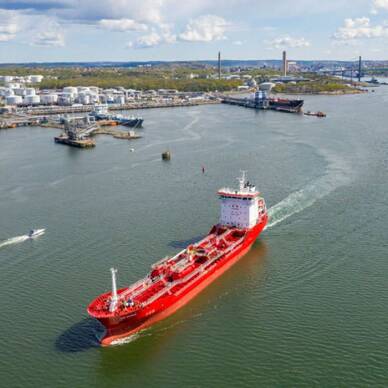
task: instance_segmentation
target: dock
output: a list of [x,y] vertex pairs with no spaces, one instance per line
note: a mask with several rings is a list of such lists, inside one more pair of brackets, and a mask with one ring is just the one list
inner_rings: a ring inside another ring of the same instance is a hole
[[110,135],[118,139],[125,139],[127,140],[138,139],[142,137],[134,131],[124,131],[116,129],[110,128],[105,126],[103,127],[99,127],[94,131],[93,131],[92,135],[102,135],[100,134],[106,135]]
[[[118,110],[149,109],[158,108],[187,107],[209,104],[217,104],[221,102],[217,99],[202,99],[204,100],[188,101],[150,101],[134,102],[123,104],[109,104],[109,110],[113,111]],[[19,112],[30,115],[54,115],[68,113],[86,113],[91,112],[95,109],[94,105],[62,106],[55,105],[49,106],[41,106],[24,108],[20,108]]]

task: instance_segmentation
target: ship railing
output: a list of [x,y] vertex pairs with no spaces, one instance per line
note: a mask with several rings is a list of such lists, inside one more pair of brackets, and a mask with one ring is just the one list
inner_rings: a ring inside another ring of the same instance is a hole
[[[211,260],[211,261],[204,263],[200,268],[199,266],[198,270],[203,273],[203,275],[207,273],[208,272],[210,267],[222,256],[223,256],[228,253],[238,245],[242,239],[242,238],[238,240],[237,239],[236,243],[232,244],[228,249],[222,252]],[[191,284],[191,282],[180,289],[174,295],[178,295],[187,289]],[[189,275],[194,275],[197,273],[193,273]],[[181,281],[178,282],[181,283]]]
[[155,294],[145,302],[144,301],[143,305],[146,306],[150,304],[162,296],[169,291],[170,287],[166,287],[162,289],[162,290]]
[[[140,280],[133,284],[120,294],[119,295],[120,298],[124,298],[126,297],[139,287],[141,286],[140,290],[143,291],[148,282],[147,283],[148,278],[142,278],[144,279],[140,279]],[[131,296],[133,296],[132,294]]]
[[167,256],[163,258],[157,262],[151,265],[151,268],[154,269],[161,265],[162,264],[168,261],[170,258],[171,257]]
[[[134,298],[140,294],[145,291],[145,290],[149,284],[150,279],[147,277],[140,280],[129,287],[123,292],[118,296],[123,299],[129,296],[133,299]],[[167,257],[152,265],[155,266],[169,260],[171,258]],[[184,249],[177,254],[173,257],[172,256],[171,260],[177,257],[186,251]],[[160,280],[162,276],[159,276],[154,278],[152,283],[154,283]],[[137,290],[135,290],[139,287],[141,287]]]
[[167,256],[168,257],[163,258],[157,262],[152,265],[152,266],[150,267],[155,268],[160,265],[168,261],[176,259],[178,256],[184,253],[186,249],[181,250],[183,251],[178,252],[175,256],[171,257]]
[[[204,263],[195,270],[183,278],[175,281],[171,282],[168,287],[164,288],[145,302],[144,301],[144,305],[148,305],[150,304],[168,292],[174,287],[183,283],[187,282],[198,274],[202,272],[203,273],[207,273],[209,267],[222,256],[228,253],[236,247],[244,239],[244,235],[234,243],[232,244],[226,249],[209,261]],[[191,283],[185,286],[176,292],[175,295],[179,295],[182,292],[188,287],[189,287]]]

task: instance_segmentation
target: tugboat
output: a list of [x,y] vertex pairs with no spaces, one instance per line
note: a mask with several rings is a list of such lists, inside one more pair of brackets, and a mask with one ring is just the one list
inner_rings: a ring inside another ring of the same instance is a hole
[[321,111],[314,112],[308,111],[303,113],[305,114],[303,115],[310,116],[315,116],[321,118],[322,118],[326,117],[326,113],[325,113]]
[[152,265],[150,272],[142,279],[128,287],[117,289],[116,269],[111,268],[112,290],[101,294],[90,303],[87,309],[89,315],[100,321],[105,328],[105,333],[100,341],[102,346],[107,346],[144,329],[169,316],[185,305],[192,299],[245,255],[267,224],[268,217],[265,202],[255,187],[246,180],[246,176],[243,172],[237,189],[223,188],[217,192],[221,203],[221,215],[218,224],[214,225],[206,237],[196,243],[189,246],[172,257],[167,257]]

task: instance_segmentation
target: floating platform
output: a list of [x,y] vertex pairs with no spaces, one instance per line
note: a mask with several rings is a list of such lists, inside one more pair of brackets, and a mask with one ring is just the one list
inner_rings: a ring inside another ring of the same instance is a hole
[[70,139],[66,136],[59,136],[54,138],[54,141],[57,143],[63,144],[79,148],[92,148],[96,146],[96,143],[91,139],[82,139],[76,140]]
[[99,127],[98,129],[93,132],[93,135],[98,135],[102,134],[106,135],[110,135],[118,139],[125,139],[127,140],[138,139],[142,137],[140,135],[133,131],[124,131],[111,128],[107,127],[101,128],[103,127]]

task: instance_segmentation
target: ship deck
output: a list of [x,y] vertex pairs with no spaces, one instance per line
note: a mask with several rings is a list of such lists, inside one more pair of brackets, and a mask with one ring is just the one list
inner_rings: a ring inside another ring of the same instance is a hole
[[[163,259],[156,263],[151,267],[151,271],[146,277],[126,288],[118,290],[118,307],[114,315],[126,315],[143,308],[149,305],[155,301],[167,295],[173,295],[178,296],[182,293],[196,281],[207,273],[219,261],[243,242],[248,230],[221,226],[214,226],[210,233],[203,239],[195,244],[189,246],[174,256]],[[113,315],[109,310],[111,298],[111,293],[109,292],[95,299],[89,307],[89,312],[97,318],[107,317]]]

